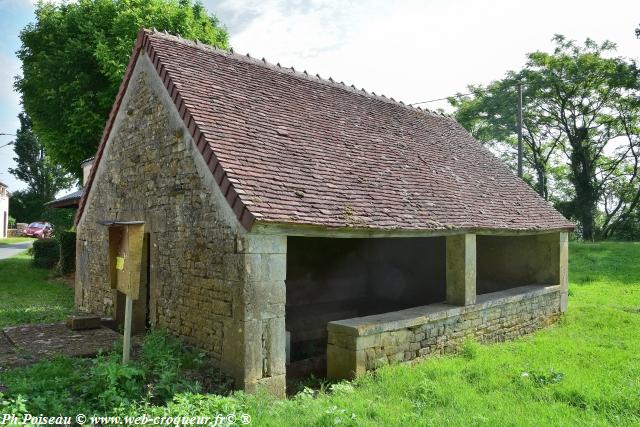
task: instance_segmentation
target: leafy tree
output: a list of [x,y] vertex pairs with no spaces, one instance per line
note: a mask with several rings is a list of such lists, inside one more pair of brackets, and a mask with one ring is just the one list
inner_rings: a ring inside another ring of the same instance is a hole
[[76,180],[73,176],[67,173],[61,166],[53,164],[46,154],[44,148],[32,130],[32,124],[30,118],[24,113],[20,113],[18,117],[20,122],[20,128],[17,132],[14,147],[16,167],[9,169],[10,173],[20,180],[28,184],[28,189],[14,192],[10,200],[10,210],[18,222],[30,222],[38,220],[47,220],[59,216],[58,213],[45,208],[44,203],[52,200],[59,191],[71,187]]
[[[640,98],[629,97],[620,104],[619,117],[621,139],[625,142],[618,147],[618,152],[624,152],[623,159],[611,175],[610,184],[605,187],[604,196],[604,218],[601,233],[604,238],[612,237],[616,234],[628,233],[629,229],[634,227],[639,230],[640,208]],[[640,239],[640,232],[634,236]]]
[[53,199],[58,191],[69,188],[76,179],[63,170],[61,166],[54,165],[46,155],[44,148],[32,130],[32,123],[29,117],[24,113],[20,113],[18,117],[20,122],[20,128],[17,132],[14,147],[16,167],[8,169],[10,173],[20,180],[28,184],[28,193],[45,202]]
[[[477,95],[452,102],[457,108],[456,118],[483,141],[501,141],[513,145],[515,129],[515,82],[520,81],[525,84],[525,103],[524,126],[525,158],[537,175],[537,189],[543,196],[548,197],[548,175],[551,167],[554,178],[570,182],[570,200],[561,204],[563,211],[579,221],[584,239],[593,239],[596,229],[596,219],[599,205],[607,194],[617,207],[621,196],[624,200],[618,210],[605,211],[605,217],[612,216],[624,219],[626,211],[633,208],[634,203],[626,201],[631,189],[637,185],[636,164],[637,140],[626,136],[639,118],[635,106],[639,94],[637,66],[632,62],[608,55],[615,50],[615,45],[609,42],[598,44],[589,39],[582,45],[558,35],[554,37],[556,47],[553,53],[535,52],[528,55],[528,61],[521,71],[508,73],[505,79],[492,83],[488,88],[472,87]],[[562,165],[555,157],[561,153],[566,159],[566,165]]]
[[[522,82],[522,73],[509,72],[503,80],[494,82],[486,87],[478,86],[470,86],[469,88],[473,95],[449,99],[450,103],[457,108],[455,118],[479,140],[489,145],[502,157],[504,161],[515,169],[517,144],[517,85]],[[536,84],[523,85],[523,142],[524,178],[544,199],[549,199],[549,174],[553,167],[552,162],[558,151],[561,138],[559,132],[555,130],[549,118],[539,114],[539,100],[535,93],[540,89]],[[530,176],[529,171],[533,172],[534,177]]]
[[9,200],[10,205],[9,210],[15,218],[15,221],[21,223],[30,223],[36,221],[48,221],[54,225],[56,231],[67,230],[72,227],[76,209],[72,208],[53,208],[45,206],[42,199],[28,191],[23,190],[14,192]]
[[44,220],[42,216],[45,209],[43,203],[47,201],[26,190],[20,190],[13,192],[9,201],[9,210],[15,218],[17,223],[31,223],[29,222]]
[[154,28],[224,48],[228,46],[227,32],[220,26],[216,17],[208,15],[201,4],[186,0],[79,0],[78,2],[57,4],[42,2],[37,4],[35,12],[36,21],[23,29],[20,35],[22,45],[17,54],[22,62],[23,75],[16,80],[15,87],[21,93],[24,107],[33,121],[33,127],[53,161],[80,177],[79,165],[82,160],[94,155],[138,32],[141,27]]

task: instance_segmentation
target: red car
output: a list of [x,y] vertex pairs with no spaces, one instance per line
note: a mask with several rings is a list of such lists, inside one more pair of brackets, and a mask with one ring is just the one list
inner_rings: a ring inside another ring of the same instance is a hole
[[53,227],[47,222],[33,222],[26,227],[23,231],[23,236],[32,237],[39,238],[37,239],[42,239],[51,237],[53,231]]

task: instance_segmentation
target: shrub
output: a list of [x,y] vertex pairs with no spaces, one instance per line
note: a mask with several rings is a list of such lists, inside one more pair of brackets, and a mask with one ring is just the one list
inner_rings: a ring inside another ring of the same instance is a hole
[[200,386],[191,382],[191,379],[184,375],[185,370],[202,368],[203,356],[201,352],[184,347],[179,340],[162,331],[151,331],[144,339],[139,358],[140,364],[145,367],[147,381],[153,386],[148,387],[149,398],[154,402],[162,402],[170,399],[176,393],[185,391],[196,392],[200,391]]
[[33,245],[33,261],[35,266],[43,268],[52,268],[57,264],[60,258],[60,250],[58,242],[53,239],[45,239],[41,240],[36,240]]
[[163,405],[174,400],[179,392],[188,395],[201,391],[202,385],[192,371],[201,370],[202,377],[211,375],[210,371],[204,370],[202,353],[185,346],[178,340],[161,331],[153,331],[145,337],[137,357],[123,365],[121,359],[121,347],[92,359],[81,359],[62,357],[37,363],[27,367],[0,372],[0,384],[4,385],[6,394],[0,393],[0,413],[42,413],[46,414],[83,413],[87,412],[117,414],[121,411],[142,406]]
[[10,216],[9,215],[8,222],[8,228],[11,229],[15,229],[16,227],[16,219]]
[[66,274],[75,271],[76,247],[76,233],[73,231],[64,231],[57,234],[57,239],[59,242],[60,253],[58,267],[58,272],[61,274]]

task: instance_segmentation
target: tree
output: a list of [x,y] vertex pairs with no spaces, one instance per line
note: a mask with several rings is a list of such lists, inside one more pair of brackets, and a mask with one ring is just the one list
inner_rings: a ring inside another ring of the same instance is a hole
[[23,76],[16,79],[15,87],[21,94],[25,110],[33,120],[33,128],[53,161],[80,177],[80,161],[94,155],[138,32],[141,27],[154,28],[223,48],[228,48],[228,36],[215,17],[207,14],[202,5],[188,0],[81,0],[73,3],[56,4],[45,2],[38,3],[35,11],[36,21],[23,29],[20,35],[22,44],[17,54],[22,63]]
[[10,205],[9,210],[15,218],[15,221],[21,223],[30,223],[36,221],[47,221],[53,224],[56,230],[63,231],[72,227],[76,209],[72,208],[52,208],[43,205],[43,199],[32,193],[27,190],[13,192],[9,201]]
[[[508,72],[506,78],[492,83],[486,87],[472,86],[468,87],[473,95],[455,97],[448,100],[456,108],[455,118],[479,140],[491,146],[509,164],[515,167],[515,155],[517,148],[517,85],[523,81],[522,73]],[[549,175],[553,158],[557,153],[560,141],[560,135],[553,127],[549,119],[537,113],[539,111],[536,93],[540,88],[533,84],[523,85],[523,139],[524,177],[543,198],[549,199]],[[534,177],[529,176],[528,170],[532,170]]]
[[[628,128],[637,116],[632,104],[639,94],[638,70],[635,64],[622,58],[609,56],[615,49],[615,45],[609,42],[598,44],[589,39],[582,46],[557,34],[554,38],[556,47],[553,53],[537,52],[529,54],[527,63],[521,71],[508,73],[506,78],[486,88],[474,88],[480,95],[452,102],[457,108],[456,117],[473,132],[482,129],[481,140],[513,141],[515,100],[513,87],[516,81],[522,81],[526,87],[524,125],[525,157],[538,175],[537,186],[542,195],[547,195],[548,180],[546,176],[551,162],[560,170],[566,170],[566,174],[557,178],[565,179],[571,184],[572,200],[563,204],[565,211],[580,222],[584,239],[594,239],[598,207],[605,194],[615,195],[609,190],[615,186],[628,188],[636,185],[637,179],[630,170],[638,167],[633,160],[636,150],[633,141],[621,142],[625,137],[625,120]],[[562,153],[566,159],[566,168],[554,159],[555,152]],[[473,118],[470,112],[481,111],[478,118]],[[625,210],[634,204],[623,203],[621,209]],[[627,182],[621,186],[621,182],[626,176]],[[623,215],[619,209],[614,215]],[[620,197],[625,192],[617,191]]]
[[[621,105],[620,114],[621,138],[626,141],[617,150],[626,152],[625,159],[612,175],[611,184],[605,187],[604,202],[604,220],[601,233],[604,238],[612,237],[620,228],[629,230],[631,222],[636,222],[635,228],[640,214],[640,98],[627,98]],[[637,233],[636,238],[640,237]]]
[[32,130],[32,120],[24,113],[19,113],[20,129],[17,130],[14,147],[16,167],[8,169],[10,173],[20,180],[29,185],[28,192],[45,201],[52,200],[58,191],[68,188],[73,184],[75,178],[66,173],[61,166],[54,165],[45,153],[44,148]]
[[28,185],[28,190],[15,192],[10,199],[12,206],[12,212],[19,222],[31,221],[39,218],[44,210],[43,204],[52,200],[59,191],[70,187],[76,180],[73,176],[65,172],[61,166],[53,164],[46,154],[44,148],[32,130],[32,123],[29,117],[24,113],[19,113],[20,129],[17,130],[14,147],[16,167],[8,169],[11,174]]

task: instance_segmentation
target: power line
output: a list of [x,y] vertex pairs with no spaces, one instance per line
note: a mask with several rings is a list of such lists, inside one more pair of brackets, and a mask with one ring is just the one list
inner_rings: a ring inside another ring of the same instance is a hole
[[[487,92],[491,89],[487,88],[482,89],[478,89],[468,93],[461,93],[463,94],[458,93],[447,97],[428,100],[408,104],[408,106],[413,106],[421,104],[430,103],[440,101],[448,100],[451,98],[457,98],[465,96],[474,95],[481,93]],[[510,85],[504,87],[514,87],[518,85],[523,83],[517,82]]]
[[[408,104],[408,106],[412,106],[429,103],[448,100],[451,98],[458,98],[466,96],[475,95],[481,93],[489,92],[492,88],[487,87],[475,89],[473,92],[465,93],[457,93],[446,97],[416,102]],[[586,76],[580,77],[573,79],[564,79],[558,76],[554,76],[557,80],[562,82],[569,83],[578,83],[582,81],[586,80],[590,78],[605,77],[615,77],[611,75],[599,75],[593,74]],[[527,83],[522,79],[521,79],[513,82],[513,83],[503,86],[503,88],[517,87],[519,85],[523,85]]]
[[479,90],[477,91],[472,93],[468,93],[452,95],[447,97],[434,99],[423,101],[412,103],[407,105],[411,106],[428,103],[447,100],[451,98],[458,97],[473,95],[476,93],[485,91],[487,90]]

